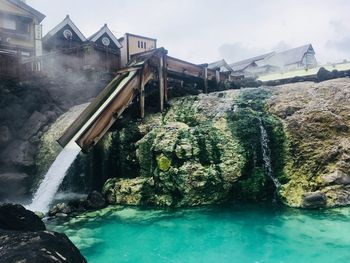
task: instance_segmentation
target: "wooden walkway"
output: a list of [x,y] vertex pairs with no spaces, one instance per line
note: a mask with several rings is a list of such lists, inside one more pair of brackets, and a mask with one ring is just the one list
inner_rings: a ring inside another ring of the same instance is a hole
[[228,74],[209,69],[207,64],[199,65],[193,64],[167,55],[167,50],[160,48],[131,56],[129,66],[118,71],[115,77],[106,87],[83,112],[64,133],[62,137],[58,140],[59,144],[64,148],[72,139],[86,152],[99,141],[137,96],[139,96],[140,108],[140,117],[144,119],[145,113],[145,86],[151,80],[156,80],[159,82],[160,106],[160,111],[164,111],[164,105],[168,98],[168,78],[172,78],[195,81],[204,86],[205,92],[208,92],[208,80],[215,80],[217,84],[221,81],[229,80]]

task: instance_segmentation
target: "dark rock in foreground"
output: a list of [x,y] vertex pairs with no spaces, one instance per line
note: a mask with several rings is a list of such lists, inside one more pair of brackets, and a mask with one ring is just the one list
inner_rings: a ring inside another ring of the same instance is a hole
[[26,209],[20,205],[5,204],[0,206],[0,263],[23,262],[48,263],[53,262],[57,263],[74,262],[74,263],[87,262],[72,242],[68,239],[66,235],[45,230],[46,228],[44,224],[37,215]]
[[46,230],[45,225],[36,214],[31,211],[25,209],[23,206],[19,205],[8,204],[4,204],[0,206],[0,229],[6,230],[25,231],[35,231]]
[[33,232],[25,232],[25,233],[14,231],[6,231],[0,230],[0,262],[8,263],[13,262],[33,262],[37,263],[60,262],[72,262],[76,263],[83,262],[87,262],[83,256],[81,255],[79,251],[67,237],[66,235],[54,232],[47,231]]

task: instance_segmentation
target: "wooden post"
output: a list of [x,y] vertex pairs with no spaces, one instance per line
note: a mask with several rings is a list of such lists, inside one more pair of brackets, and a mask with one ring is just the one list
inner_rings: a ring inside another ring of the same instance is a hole
[[145,115],[145,88],[144,79],[143,74],[144,76],[144,70],[140,70],[139,72],[140,76],[139,75],[140,81],[140,88],[139,86],[140,94],[140,116],[142,120],[144,119]]
[[207,65],[204,65],[203,74],[204,86],[206,95],[208,92],[208,70]]
[[162,112],[164,109],[164,83],[165,85],[164,78],[164,60],[164,56],[162,53],[159,57],[159,65],[158,70],[159,84],[160,102],[160,111]]
[[216,72],[216,82],[218,86],[221,80],[220,79],[220,71],[218,70],[216,70],[215,74]]
[[164,56],[163,61],[164,59],[164,68],[163,72],[164,76],[164,98],[165,102],[168,102],[168,89],[167,72],[167,55],[165,52]]

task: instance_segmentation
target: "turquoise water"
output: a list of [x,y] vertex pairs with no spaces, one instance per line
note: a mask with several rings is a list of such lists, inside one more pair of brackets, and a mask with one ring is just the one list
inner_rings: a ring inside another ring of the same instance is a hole
[[213,207],[179,210],[142,210],[134,208],[115,207],[89,213],[72,219],[68,222],[52,223],[48,228],[65,232],[80,249],[89,262],[95,263],[122,262],[238,262],[250,262],[254,263],[273,262],[350,262],[350,208],[308,211],[285,208],[271,205],[235,205],[222,207]]

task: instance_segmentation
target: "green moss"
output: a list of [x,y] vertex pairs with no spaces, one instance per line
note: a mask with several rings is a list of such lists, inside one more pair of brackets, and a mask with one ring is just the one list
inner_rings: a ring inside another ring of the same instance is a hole
[[160,171],[168,171],[171,166],[171,159],[170,159],[163,154],[162,154],[158,156],[157,157],[157,164]]
[[155,167],[152,147],[154,142],[156,138],[156,130],[153,130],[153,131],[149,133],[137,143],[137,157],[139,162],[140,170],[140,175],[143,176],[147,177],[152,176]]
[[271,184],[269,181],[267,173],[265,169],[261,167],[254,167],[250,172],[249,176],[243,180],[239,180],[234,186],[232,190],[232,195],[235,200],[243,200],[248,201],[259,202],[267,200],[271,198],[271,194],[268,190],[273,191]]

